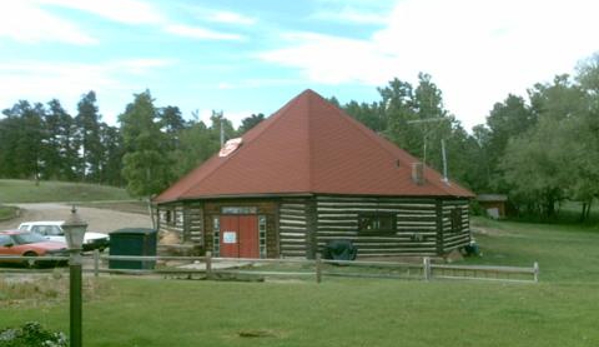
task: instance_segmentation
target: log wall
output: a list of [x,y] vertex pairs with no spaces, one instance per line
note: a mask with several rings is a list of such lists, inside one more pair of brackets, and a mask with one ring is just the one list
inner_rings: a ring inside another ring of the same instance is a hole
[[[320,251],[328,241],[339,239],[351,240],[358,249],[358,256],[394,256],[417,255],[437,255],[437,201],[431,198],[416,199],[371,197],[348,197],[318,196],[317,201],[318,224],[317,231],[317,240]],[[377,214],[378,212],[395,215],[396,230],[391,232],[367,232],[359,230],[358,220],[360,214]]]
[[201,202],[191,202],[189,203],[180,203],[165,205],[160,205],[156,208],[158,217],[158,231],[162,233],[169,232],[177,234],[182,242],[188,242],[203,245],[204,241],[203,234],[203,210]]
[[159,205],[157,208],[158,223],[157,227],[159,232],[172,232],[182,236],[183,232],[183,204],[177,203],[178,204],[163,205]]
[[[469,207],[468,200],[462,199],[455,199],[453,200],[443,200],[443,228],[444,232],[443,253],[448,253],[455,249],[468,245],[471,239],[469,216]],[[461,223],[452,230],[452,210],[456,210],[461,216]]]
[[[470,243],[469,207],[467,199],[406,198],[396,197],[374,197],[318,196],[311,198],[256,199],[215,200],[200,202],[189,202],[158,206],[160,220],[159,229],[163,231],[173,231],[182,235],[182,240],[200,244],[207,250],[211,250],[213,246],[213,219],[220,217],[222,206],[251,206],[257,208],[257,214],[267,216],[267,258],[286,257],[313,258],[316,253],[321,252],[329,240],[351,240],[358,249],[359,256],[429,256],[446,254]],[[395,231],[371,232],[359,230],[359,216],[365,214],[379,214],[381,213],[393,215],[395,220]],[[455,213],[460,215],[460,225],[456,225]],[[165,218],[170,210],[170,222]]]
[[[413,255],[418,256],[443,255],[470,242],[468,199],[402,198],[319,196],[313,199],[285,199],[281,201],[279,213],[280,239],[281,257],[312,257],[314,252],[320,252],[329,241],[343,239],[352,241],[358,248],[359,256],[398,256]],[[365,232],[359,230],[359,214],[376,214],[378,213],[391,214],[395,216],[395,232]],[[461,212],[461,227],[452,231],[451,212],[454,208]],[[313,223],[310,218],[313,213],[315,216]]]
[[297,257],[306,258],[308,254],[308,247],[309,237],[308,230],[307,210],[309,206],[308,199],[282,199],[279,206],[279,226],[280,248],[280,257]]

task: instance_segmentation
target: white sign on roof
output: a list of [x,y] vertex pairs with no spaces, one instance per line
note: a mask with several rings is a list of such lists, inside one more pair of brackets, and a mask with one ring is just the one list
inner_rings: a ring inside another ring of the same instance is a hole
[[226,157],[239,148],[239,147],[242,143],[242,138],[240,137],[241,138],[236,138],[228,140],[220,150],[219,153],[219,157]]

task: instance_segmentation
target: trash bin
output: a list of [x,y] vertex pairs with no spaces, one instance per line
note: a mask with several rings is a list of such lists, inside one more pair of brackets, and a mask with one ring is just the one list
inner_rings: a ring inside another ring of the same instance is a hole
[[[116,255],[131,256],[155,256],[157,252],[157,230],[148,228],[126,228],[113,231],[110,235],[110,245],[109,252],[110,256]],[[143,270],[154,269],[155,265],[155,260],[117,260],[109,259],[109,269],[141,269]]]

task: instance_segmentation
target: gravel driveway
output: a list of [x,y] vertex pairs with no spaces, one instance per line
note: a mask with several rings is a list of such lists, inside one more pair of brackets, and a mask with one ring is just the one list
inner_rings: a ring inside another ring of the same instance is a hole
[[[88,231],[108,233],[121,228],[130,227],[152,227],[151,218],[147,215],[132,213],[122,212],[106,209],[102,209],[87,207],[78,207],[78,212],[81,218],[88,223]],[[18,227],[20,223],[27,221],[58,220],[66,220],[70,213],[71,205],[59,203],[35,203],[31,204],[13,204],[21,209],[21,214],[18,218],[8,221],[0,221],[0,230],[7,229],[14,229]]]

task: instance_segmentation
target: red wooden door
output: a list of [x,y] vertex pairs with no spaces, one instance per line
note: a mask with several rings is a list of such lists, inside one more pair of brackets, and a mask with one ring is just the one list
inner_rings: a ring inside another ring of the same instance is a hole
[[224,215],[220,217],[220,257],[245,258],[259,258],[259,244],[258,221],[257,216],[253,215]]
[[224,257],[239,258],[239,223],[238,216],[221,216],[220,219],[220,256]]
[[240,231],[239,236],[240,240],[239,257],[244,258],[259,258],[259,245],[258,222],[257,216],[253,215],[245,215],[243,216],[239,216],[239,229]]

